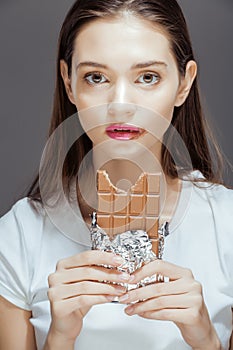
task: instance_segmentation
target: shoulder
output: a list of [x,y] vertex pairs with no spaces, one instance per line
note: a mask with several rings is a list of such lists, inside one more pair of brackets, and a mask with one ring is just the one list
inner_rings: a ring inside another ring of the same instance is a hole
[[38,204],[34,204],[29,198],[25,197],[15,203],[12,207],[5,215],[0,218],[0,235],[8,236],[10,233],[16,235],[20,232],[30,232],[32,229],[35,230],[40,227],[44,219],[44,213],[42,207]]
[[22,258],[25,253],[29,256],[33,255],[28,253],[35,250],[42,237],[43,233],[43,228],[44,216],[43,211],[39,207],[35,208],[29,199],[26,197],[16,202],[13,206],[4,216],[0,218],[0,237],[1,241],[0,254],[8,258],[12,255],[15,254],[18,258]]
[[194,184],[194,190],[197,196],[201,199],[201,198],[206,201],[213,210],[218,210],[219,214],[223,215],[227,213],[231,213],[233,216],[233,190],[224,186],[225,185],[206,183],[202,183],[198,182],[197,184]]
[[16,202],[12,207],[5,215],[0,218],[0,222],[1,224],[5,223],[14,217],[16,219],[21,219],[27,218],[27,220],[39,220],[45,214],[41,205],[31,201],[28,197],[24,197]]
[[41,204],[38,202],[33,201],[27,197],[24,197],[16,202],[11,209],[15,215],[19,218],[26,218],[29,220],[39,220],[43,218],[45,214],[45,212]]
[[205,202],[209,205],[213,207],[218,207],[219,211],[221,208],[225,211],[231,211],[233,215],[233,190],[223,185],[219,184],[214,184],[210,182],[203,182],[204,177],[200,171],[193,171],[186,179],[193,181],[192,186],[193,191],[195,194],[195,198],[201,202],[205,203]]
[[219,246],[224,244],[229,245],[229,243],[233,238],[233,229],[231,223],[233,215],[233,190],[226,187],[220,184],[214,184],[209,182],[197,181],[201,177],[200,172],[194,172],[195,178],[195,183],[194,178],[188,179],[185,182],[190,189],[190,195],[187,200],[186,219],[187,224],[192,223],[192,227],[198,227],[205,231],[207,236],[207,232],[218,240]]
[[192,209],[197,213],[196,218],[198,218],[198,221],[201,226],[206,228],[206,232],[208,231],[216,240],[218,247],[227,254],[232,262],[233,256],[232,254],[231,243],[233,240],[233,230],[231,222],[233,215],[233,190],[228,188],[223,185],[218,184],[214,184],[206,182],[199,182],[193,185],[193,204]]
[[[184,181],[191,189],[191,195],[187,211],[183,223],[182,230],[192,243],[190,247],[192,251],[197,251],[205,257],[209,259],[213,262],[219,261],[223,272],[229,282],[230,288],[232,288],[233,274],[232,266],[233,264],[233,256],[232,252],[233,232],[232,222],[233,212],[233,190],[219,184],[215,184],[201,181],[193,182],[193,179],[189,179],[192,181]],[[195,177],[195,181],[199,179],[200,174],[197,174],[199,178]]]
[[1,242],[0,249],[0,294],[6,299],[17,306],[26,310],[30,310],[30,299],[29,287],[33,274],[33,267],[35,264],[35,257],[41,240],[43,229],[43,217],[42,212],[34,209],[28,198],[23,198],[14,204],[12,208],[0,219],[0,238]]

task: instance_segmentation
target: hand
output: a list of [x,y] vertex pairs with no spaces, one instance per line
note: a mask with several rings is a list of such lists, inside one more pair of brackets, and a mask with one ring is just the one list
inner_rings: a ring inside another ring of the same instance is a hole
[[52,322],[50,329],[50,338],[64,340],[70,343],[74,342],[81,330],[84,317],[93,305],[107,303],[126,292],[126,288],[121,286],[102,282],[105,281],[120,283],[127,283],[130,279],[130,275],[121,272],[116,269],[110,269],[96,265],[106,264],[115,267],[120,266],[123,262],[122,258],[111,253],[96,251],[87,251],[72,257],[62,260],[57,263],[56,272],[50,275],[48,279],[49,283],[48,295],[51,305]]
[[156,260],[143,266],[134,273],[134,278],[131,283],[136,283],[149,276],[160,274],[169,278],[169,282],[152,284],[130,291],[118,300],[123,303],[130,303],[140,301],[127,307],[124,311],[129,315],[138,314],[139,316],[150,319],[161,320],[166,320],[173,321],[179,328],[185,341],[194,349],[212,350],[221,349],[220,343],[209,317],[208,312],[203,299],[201,284],[195,280],[192,273],[189,269],[183,268],[167,262],[159,260]]

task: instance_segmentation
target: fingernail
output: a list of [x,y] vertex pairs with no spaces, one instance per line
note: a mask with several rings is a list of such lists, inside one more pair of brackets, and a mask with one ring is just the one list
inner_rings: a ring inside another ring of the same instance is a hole
[[133,306],[131,306],[127,308],[126,307],[125,312],[129,315],[131,315],[133,312]]
[[133,282],[135,278],[134,274],[133,276],[132,274],[129,279],[129,283]]
[[120,275],[120,279],[125,281],[129,281],[130,277],[130,275],[126,273],[123,273]]
[[107,297],[106,295],[106,299],[110,301],[114,301],[115,298],[119,298],[115,296],[108,295]]
[[124,259],[122,257],[118,256],[114,256],[113,261],[114,263],[119,264],[123,264],[124,263]]
[[115,289],[117,293],[121,294],[126,293],[126,288],[125,287],[117,286],[116,285]]
[[129,299],[129,295],[127,294],[124,295],[120,297],[119,298],[119,302],[123,302]]

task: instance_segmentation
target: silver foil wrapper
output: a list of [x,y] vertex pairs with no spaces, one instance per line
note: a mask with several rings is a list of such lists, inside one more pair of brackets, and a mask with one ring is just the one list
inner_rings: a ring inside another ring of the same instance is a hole
[[[152,250],[152,246],[148,234],[142,230],[131,230],[116,235],[112,238],[109,237],[102,228],[98,226],[96,218],[96,213],[92,213],[91,235],[92,247],[93,250],[99,250],[113,253],[119,255],[124,259],[124,263],[116,269],[131,274],[145,264],[157,259],[161,259],[164,247],[164,237],[168,235],[169,231],[167,222],[159,229],[159,257]],[[156,274],[146,278],[136,284],[123,284],[128,290],[133,289],[157,282],[161,282],[165,279],[160,275]],[[105,267],[110,268],[110,266],[104,265]]]

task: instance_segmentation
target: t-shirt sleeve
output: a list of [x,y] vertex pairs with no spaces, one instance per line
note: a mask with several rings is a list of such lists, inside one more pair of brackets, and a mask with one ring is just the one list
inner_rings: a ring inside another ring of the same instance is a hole
[[213,213],[215,220],[215,226],[218,233],[216,239],[219,250],[219,254],[221,258],[222,265],[222,269],[228,281],[228,288],[229,286],[228,294],[232,299],[232,308],[233,306],[233,227],[232,223],[233,215],[233,190],[225,188],[226,187],[219,186],[216,190],[212,203],[212,207]]
[[29,223],[31,214],[27,200],[28,199],[23,199],[15,204],[9,212],[0,219],[0,295],[18,307],[26,310],[30,310],[31,299],[30,292],[30,284],[32,277],[32,262],[30,261],[32,258],[32,251],[30,251],[30,239],[25,235],[23,223],[26,217]]

